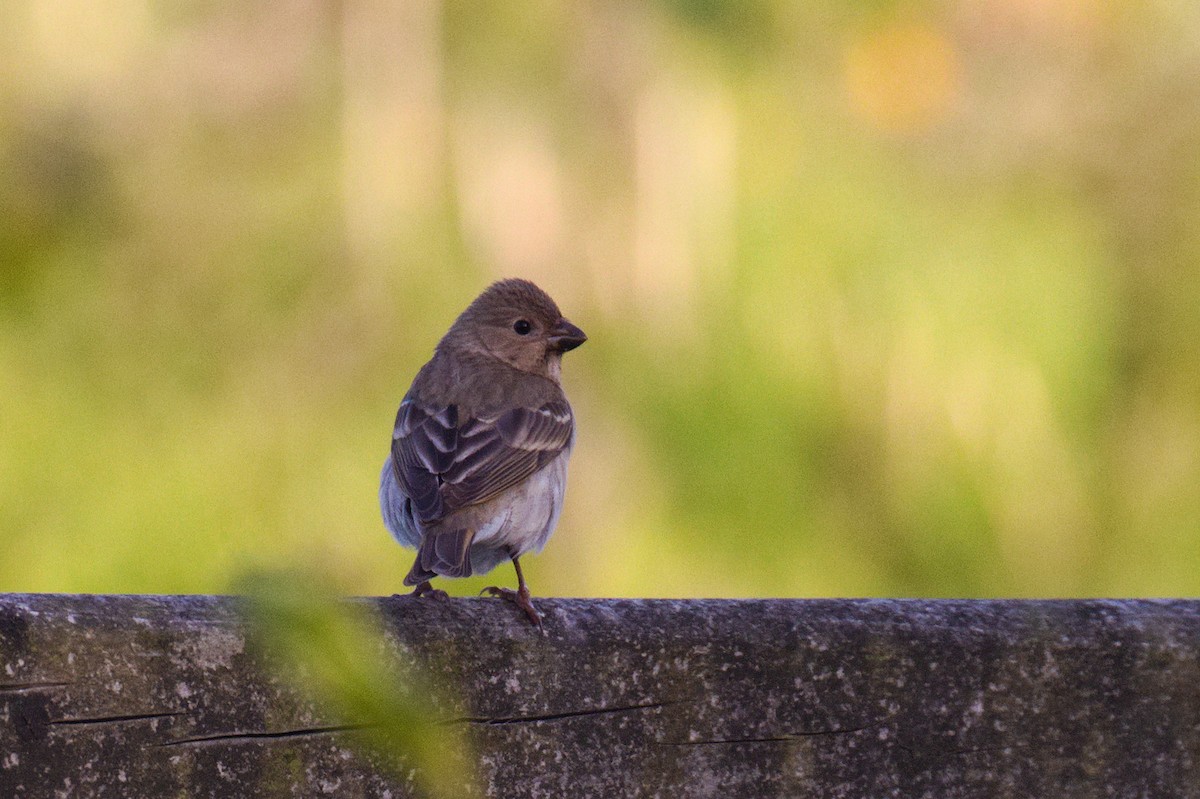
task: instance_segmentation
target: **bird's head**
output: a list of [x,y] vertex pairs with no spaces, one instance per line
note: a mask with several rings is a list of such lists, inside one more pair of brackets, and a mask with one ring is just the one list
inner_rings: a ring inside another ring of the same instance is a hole
[[494,283],[478,296],[458,318],[443,340],[443,344],[493,357],[519,370],[558,380],[562,354],[581,345],[587,338],[583,331],[565,319],[551,297],[530,281],[519,279],[508,279]]

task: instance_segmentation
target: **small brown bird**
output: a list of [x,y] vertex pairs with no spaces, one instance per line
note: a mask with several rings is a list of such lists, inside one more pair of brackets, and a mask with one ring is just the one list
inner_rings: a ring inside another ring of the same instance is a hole
[[517,574],[518,591],[493,586],[483,590],[517,604],[540,629],[542,620],[534,607],[519,564],[519,556],[542,549],[556,525],[564,498],[568,460],[575,438],[574,415],[560,384],[562,355],[587,341],[584,332],[564,318],[553,300],[532,282],[512,278],[492,284],[460,315],[436,347],[434,355],[417,374],[397,413],[391,450],[381,473],[380,500],[384,522],[397,541],[418,551],[404,584],[416,587],[412,594],[446,597],[429,582],[434,576],[463,577],[490,571],[502,560],[511,559]]

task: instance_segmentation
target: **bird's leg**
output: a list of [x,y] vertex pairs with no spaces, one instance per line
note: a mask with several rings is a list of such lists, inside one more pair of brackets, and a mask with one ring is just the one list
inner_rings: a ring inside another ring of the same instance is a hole
[[482,593],[486,593],[492,596],[496,596],[511,602],[524,611],[527,616],[533,624],[542,630],[542,620],[540,615],[533,606],[530,593],[525,581],[519,562],[518,556],[510,555],[511,559],[515,569],[518,581],[518,589],[514,591],[510,589],[492,586],[483,589]]
[[448,599],[448,594],[443,590],[433,588],[430,581],[423,581],[415,587],[410,595],[414,597],[422,597],[427,596],[437,600],[444,600]]

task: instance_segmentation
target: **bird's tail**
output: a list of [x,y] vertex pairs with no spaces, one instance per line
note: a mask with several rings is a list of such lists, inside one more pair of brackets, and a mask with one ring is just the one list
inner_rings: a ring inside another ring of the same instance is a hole
[[453,578],[470,576],[472,572],[469,552],[476,531],[468,528],[428,533],[422,540],[414,564],[404,581],[405,585],[413,586],[429,580],[438,575]]

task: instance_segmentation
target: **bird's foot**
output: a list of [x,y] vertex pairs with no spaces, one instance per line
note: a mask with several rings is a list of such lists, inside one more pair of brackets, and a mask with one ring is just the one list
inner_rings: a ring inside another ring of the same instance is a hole
[[523,611],[529,619],[539,630],[543,632],[542,618],[532,604],[529,590],[523,586],[517,590],[492,586],[484,588],[481,592],[491,596],[498,597],[514,604]]
[[444,590],[433,588],[429,581],[424,581],[416,586],[409,596],[416,597],[429,597],[440,601],[448,600],[448,595]]

